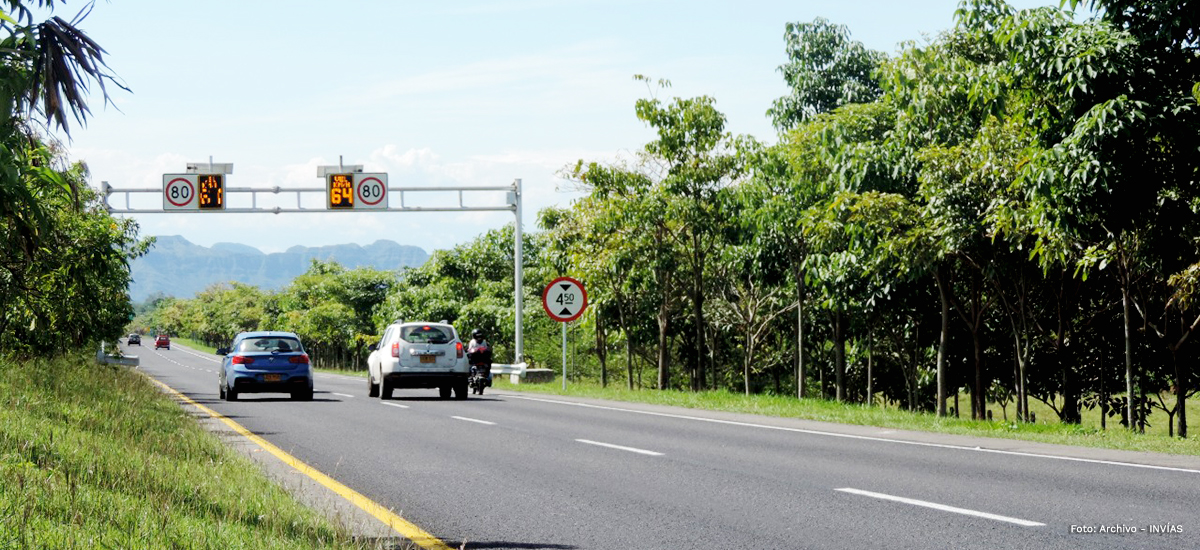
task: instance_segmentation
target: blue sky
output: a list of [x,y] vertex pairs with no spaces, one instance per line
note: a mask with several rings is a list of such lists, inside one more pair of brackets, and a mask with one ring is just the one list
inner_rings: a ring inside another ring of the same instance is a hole
[[[764,111],[787,90],[776,68],[784,61],[783,25],[820,16],[849,26],[855,40],[893,55],[901,41],[921,40],[951,26],[956,0],[731,1],[521,0],[430,2],[345,0],[340,2],[213,0],[189,3],[139,0],[100,1],[81,27],[108,51],[107,61],[133,93],[110,89],[117,109],[93,102],[93,119],[68,142],[71,158],[88,162],[95,186],[106,180],[117,188],[162,186],[162,173],[182,172],[187,162],[214,160],[236,165],[227,186],[324,188],[315,167],[329,163],[363,164],[367,172],[388,172],[391,186],[505,185],[521,177],[525,192],[525,228],[534,229],[538,208],[567,204],[579,195],[567,191],[555,172],[578,159],[605,161],[629,157],[654,136],[634,115],[634,101],[649,94],[645,84],[631,80],[634,74],[670,79],[673,86],[658,97],[710,95],[727,117],[730,131],[773,143],[776,136]],[[194,243],[241,242],[272,253],[295,245],[366,244],[385,238],[431,250],[451,247],[513,220],[509,213],[338,213],[292,214],[137,214],[144,235],[181,235]],[[432,195],[411,205],[457,203],[457,196]],[[1057,0],[1017,0],[1016,8],[1057,5]],[[134,205],[161,206],[161,195],[135,198]],[[259,205],[295,204],[295,194],[285,199],[263,198]],[[502,204],[503,195],[477,197],[474,204]],[[57,14],[69,19],[81,3],[61,5]],[[319,195],[311,195],[304,206],[319,207]]]

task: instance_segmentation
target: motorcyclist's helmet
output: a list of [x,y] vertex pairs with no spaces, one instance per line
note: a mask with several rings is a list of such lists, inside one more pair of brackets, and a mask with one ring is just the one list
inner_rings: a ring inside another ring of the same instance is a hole
[[476,329],[472,331],[472,338],[478,341],[478,340],[482,340],[484,337],[484,333],[481,329]]

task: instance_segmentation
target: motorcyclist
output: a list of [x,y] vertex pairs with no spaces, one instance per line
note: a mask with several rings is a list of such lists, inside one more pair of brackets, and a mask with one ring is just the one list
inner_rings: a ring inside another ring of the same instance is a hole
[[476,329],[472,331],[472,338],[467,347],[467,351],[468,363],[473,366],[482,364],[487,366],[486,372],[488,381],[487,385],[490,386],[492,381],[491,371],[492,355],[491,347],[485,337],[485,333],[480,329]]

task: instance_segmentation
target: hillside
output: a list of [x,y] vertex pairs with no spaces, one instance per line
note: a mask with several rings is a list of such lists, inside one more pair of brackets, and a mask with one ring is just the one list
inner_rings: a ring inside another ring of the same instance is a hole
[[131,268],[133,280],[130,289],[132,300],[139,302],[156,293],[180,297],[191,297],[213,283],[235,281],[269,289],[281,288],[308,268],[312,259],[333,260],[349,268],[368,267],[384,270],[395,270],[423,265],[429,254],[419,247],[401,245],[389,240],[381,240],[369,245],[348,244],[317,247],[294,246],[284,252],[267,254],[250,246],[234,243],[216,243],[211,248],[194,244],[179,236],[159,236],[150,252],[133,262]]

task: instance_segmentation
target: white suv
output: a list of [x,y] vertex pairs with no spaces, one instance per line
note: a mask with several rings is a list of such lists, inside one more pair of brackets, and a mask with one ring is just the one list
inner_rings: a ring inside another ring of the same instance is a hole
[[379,343],[371,346],[368,361],[369,396],[390,399],[394,388],[438,388],[441,398],[448,399],[452,391],[457,399],[466,399],[468,394],[469,365],[465,356],[464,346],[453,326],[447,323],[409,322],[397,322],[388,326]]

